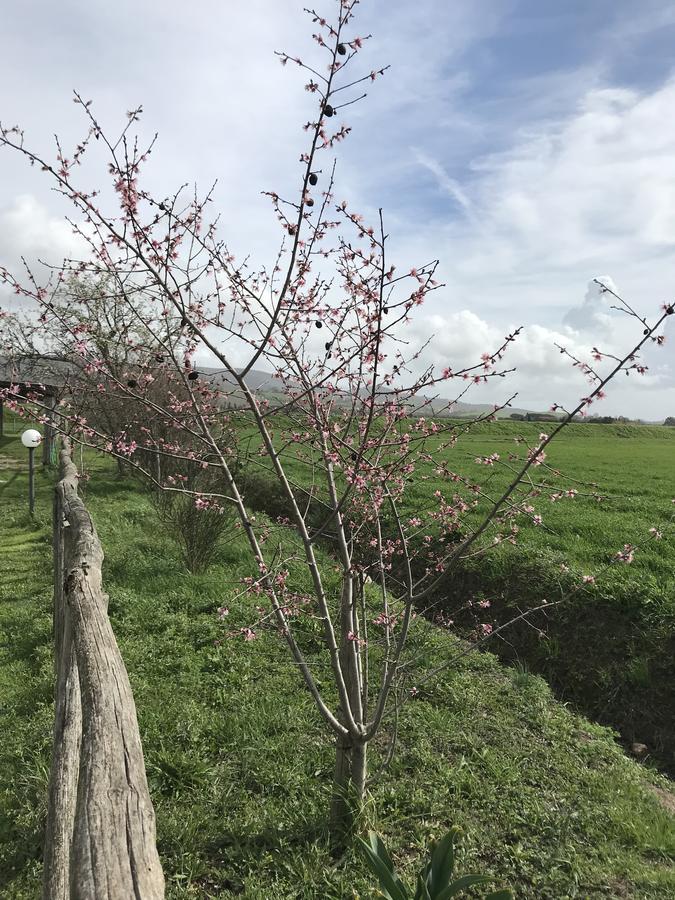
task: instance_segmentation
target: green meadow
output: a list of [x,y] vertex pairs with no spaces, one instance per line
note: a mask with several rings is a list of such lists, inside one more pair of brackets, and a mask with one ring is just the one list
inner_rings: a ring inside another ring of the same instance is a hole
[[[547,448],[546,465],[530,470],[533,481],[547,480],[550,486],[533,504],[543,518],[543,527],[523,527],[522,539],[524,546],[558,551],[572,563],[591,570],[608,559],[626,543],[643,544],[632,566],[675,581],[675,549],[666,543],[649,540],[649,527],[666,530],[675,510],[671,501],[675,498],[675,428],[623,425],[574,424],[567,427]],[[514,438],[523,437],[531,447],[536,445],[539,434],[550,427],[550,423],[497,422],[479,426],[458,438],[457,446],[442,453],[451,467],[484,485],[487,473],[491,493],[496,496],[510,480],[514,464],[508,464],[508,453],[522,451]],[[444,485],[432,477],[412,485],[407,501],[408,508],[428,504],[428,495]],[[475,464],[475,457],[490,455],[495,452],[500,453],[500,463],[493,469]],[[562,499],[553,503],[548,499],[556,490],[578,490],[575,499]],[[599,503],[591,496],[597,492],[603,499]],[[551,469],[560,470],[561,477],[552,476]],[[435,456],[433,443],[429,449]]]
[[[673,521],[675,492],[675,428],[633,425],[596,425],[588,423],[568,425],[547,448],[546,464],[529,470],[532,483],[546,483],[540,497],[532,501],[543,520],[542,528],[523,523],[518,541],[523,547],[557,552],[570,563],[590,571],[607,562],[627,543],[642,545],[631,567],[636,571],[652,573],[665,581],[675,580],[675,548],[649,538],[651,526],[665,532]],[[531,447],[536,446],[540,432],[550,430],[551,424],[501,421],[471,426],[459,420],[451,424],[447,435],[428,438],[424,449],[433,457],[433,464],[420,466],[405,491],[404,512],[412,516],[434,508],[433,493],[440,488],[448,497],[454,488],[433,470],[444,461],[449,469],[479,484],[490,497],[498,497],[515,473],[516,463],[509,460],[509,454],[524,454],[524,444],[515,443],[519,437]],[[297,485],[320,484],[320,476],[313,480],[310,468],[294,459],[292,445],[286,452],[286,464]],[[575,498],[550,502],[553,492],[577,490]],[[478,465],[475,460],[498,452],[500,459],[494,466]],[[449,434],[458,436],[454,447],[446,447]],[[485,509],[488,501],[482,501],[478,509]],[[603,498],[599,503],[593,496],[597,493]]]

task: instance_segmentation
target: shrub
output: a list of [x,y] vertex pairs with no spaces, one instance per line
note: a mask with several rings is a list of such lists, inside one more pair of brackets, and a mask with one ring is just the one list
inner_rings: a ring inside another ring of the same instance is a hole
[[194,574],[203,573],[215,559],[221,538],[232,524],[233,516],[230,507],[210,500],[200,500],[200,494],[219,493],[219,484],[210,471],[204,472],[191,465],[187,470],[184,488],[195,493],[174,492],[162,490],[152,492],[151,497],[159,518],[169,536],[180,548],[182,558],[188,570]]

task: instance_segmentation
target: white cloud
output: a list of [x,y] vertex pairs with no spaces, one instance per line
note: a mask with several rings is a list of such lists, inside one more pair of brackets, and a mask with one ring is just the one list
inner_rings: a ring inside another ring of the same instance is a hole
[[617,294],[618,289],[611,277],[606,275],[597,277],[589,282],[585,297],[581,304],[570,309],[564,317],[563,323],[576,331],[589,332],[598,336],[603,335],[609,329],[611,320],[608,314],[609,304],[608,298],[612,296],[603,290],[602,284]]
[[[426,257],[431,246],[442,260],[441,276],[448,286],[434,298],[434,309],[447,316],[447,308],[467,306],[483,319],[498,322],[503,332],[508,324],[537,324],[553,333],[573,329],[588,344],[627,350],[642,334],[639,324],[610,312],[608,302],[591,289],[580,304],[581,286],[599,271],[609,272],[631,305],[652,321],[664,299],[672,298],[675,281],[675,109],[675,82],[669,81],[653,92],[591,89],[580,98],[576,110],[563,119],[541,123],[515,135],[508,151],[474,159],[470,177],[460,185],[472,217],[457,216],[455,199],[400,246],[414,258]],[[620,392],[623,411],[658,419],[673,400],[662,391],[672,347],[667,344],[655,352],[654,377],[643,380],[641,389],[627,379]],[[537,396],[552,395],[555,383],[542,368]],[[438,167],[439,187],[444,190],[442,168]]]
[[40,260],[57,264],[67,255],[82,251],[82,242],[74,235],[72,226],[62,218],[52,215],[45,206],[32,195],[24,194],[15,198],[11,205],[0,211],[0,264],[15,265],[22,256],[29,264],[33,265]]

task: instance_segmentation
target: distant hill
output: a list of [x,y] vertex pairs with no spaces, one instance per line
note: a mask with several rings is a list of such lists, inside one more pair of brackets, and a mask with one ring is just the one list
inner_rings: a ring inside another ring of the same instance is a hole
[[[451,401],[446,398],[430,399],[420,396],[415,405],[419,406],[426,403],[424,413],[428,415],[448,416],[462,418],[473,418],[486,415],[492,412],[494,408],[492,404],[475,404],[459,401],[453,404],[452,409],[448,412],[448,405]],[[252,390],[262,394],[270,400],[281,400],[282,392],[278,381],[272,373],[252,369],[247,376],[247,380]],[[236,397],[237,388],[232,378],[221,370],[211,367],[199,366],[199,371],[209,377],[213,386]],[[535,411],[517,407],[509,407],[496,413],[497,418],[508,418],[513,414],[525,416]]]
[[[64,384],[78,368],[62,360],[45,357],[23,359],[18,366],[0,358],[0,383],[15,380],[22,382],[43,383],[57,387]],[[493,405],[485,403],[480,404],[457,401],[449,411],[448,406],[451,401],[446,398],[427,398],[421,395],[411,407],[417,408],[424,405],[423,415],[469,419],[488,415],[493,412]],[[285,398],[279,382],[272,373],[253,368],[247,375],[247,381],[251,390],[262,395],[272,402],[282,403]],[[242,402],[235,380],[220,368],[197,365],[198,370],[209,379],[212,386],[232,398],[233,403]],[[494,413],[498,419],[534,415],[549,419],[553,418],[550,413],[519,407],[507,407]],[[675,423],[675,419],[671,417],[664,423],[668,425]],[[644,424],[663,424],[659,421]]]

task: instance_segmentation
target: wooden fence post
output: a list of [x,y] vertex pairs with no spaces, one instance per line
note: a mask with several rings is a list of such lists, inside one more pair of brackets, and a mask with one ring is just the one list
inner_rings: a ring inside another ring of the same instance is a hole
[[54,625],[56,677],[56,712],[44,859],[43,900],[163,900],[164,878],[155,842],[155,817],[148,790],[139,731],[130,683],[107,614],[107,598],[102,589],[101,567],[104,556],[94,525],[77,491],[77,472],[66,443],[60,454],[60,476],[54,503]]

